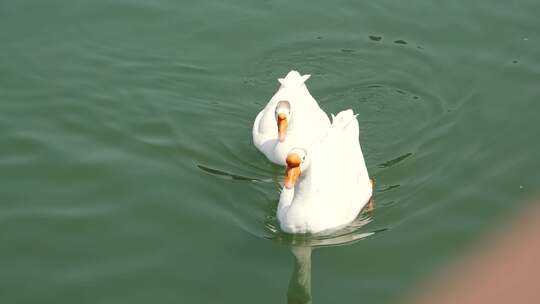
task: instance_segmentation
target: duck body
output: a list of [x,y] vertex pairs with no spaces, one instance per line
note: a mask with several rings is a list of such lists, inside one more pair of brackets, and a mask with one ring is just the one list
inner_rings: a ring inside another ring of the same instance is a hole
[[346,110],[333,117],[333,121],[326,135],[306,150],[307,161],[297,181],[291,189],[284,188],[281,193],[277,214],[278,219],[282,230],[289,233],[315,233],[345,226],[354,220],[369,201],[372,195],[372,184],[369,177],[359,142],[359,131],[358,122],[352,110]]
[[[265,107],[256,117],[252,130],[252,134],[254,145],[273,163],[284,165],[287,154],[293,147],[310,145],[314,141],[326,133],[330,125],[330,121],[327,115],[319,106],[317,102],[309,92],[304,82],[311,76],[309,75],[301,75],[296,71],[290,71],[285,78],[279,78],[281,85],[278,90],[272,97]],[[278,124],[276,123],[278,106],[283,102],[287,102],[288,110],[288,125],[285,138],[281,141],[278,135]]]

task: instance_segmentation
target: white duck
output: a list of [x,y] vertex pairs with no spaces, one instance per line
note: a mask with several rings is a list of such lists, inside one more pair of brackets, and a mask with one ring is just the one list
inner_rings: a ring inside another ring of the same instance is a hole
[[341,111],[337,116],[332,116],[332,124],[325,136],[308,149],[304,147],[291,149],[286,159],[287,172],[277,211],[277,216],[282,230],[291,233],[315,233],[334,228],[338,228],[346,225],[353,221],[366,204],[370,201],[373,187],[367,171],[359,141],[359,131],[358,122],[352,110]]
[[308,146],[327,132],[330,122],[325,112],[321,110],[316,100],[312,97],[304,83],[311,75],[301,75],[296,71],[290,71],[285,78],[278,79],[281,85],[277,92],[273,96],[265,107],[257,116],[254,123],[252,131],[253,141],[256,147],[272,162],[278,164],[285,165],[285,160],[288,152],[293,148],[299,146]]

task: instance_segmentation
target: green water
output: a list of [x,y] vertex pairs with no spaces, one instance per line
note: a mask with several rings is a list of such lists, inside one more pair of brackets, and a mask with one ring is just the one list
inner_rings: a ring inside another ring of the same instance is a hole
[[[0,241],[0,299],[2,303],[289,303],[302,303],[312,298],[314,303],[396,303],[488,234],[533,196],[540,182],[540,123],[540,25],[538,0],[454,2],[398,1],[215,1],[197,2],[121,0],[111,1],[25,1],[5,0],[0,3]],[[307,85],[324,110],[332,113],[350,107],[359,113],[362,144],[370,174],[377,180],[376,208],[340,234],[318,239],[295,239],[276,230],[275,212],[282,169],[269,163],[251,144],[252,120],[278,87],[277,79],[293,69],[312,75]]]

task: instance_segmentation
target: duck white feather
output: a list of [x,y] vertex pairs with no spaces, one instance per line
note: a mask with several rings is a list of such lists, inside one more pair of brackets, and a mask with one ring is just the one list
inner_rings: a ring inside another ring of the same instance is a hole
[[[252,133],[254,145],[273,163],[285,165],[286,154],[293,148],[299,146],[305,146],[309,145],[326,133],[330,125],[330,121],[324,111],[322,111],[317,102],[309,92],[305,84],[310,75],[301,75],[296,71],[290,71],[285,78],[278,79],[281,85],[278,90],[270,100],[263,110],[257,116],[253,126]],[[288,125],[283,142],[279,140],[277,114],[282,110],[287,114]],[[286,102],[287,106],[282,109],[278,108],[279,102]]]
[[285,187],[281,194],[277,212],[277,216],[282,230],[291,233],[317,233],[322,231],[345,226],[354,220],[362,209],[369,201],[372,195],[372,186],[365,163],[359,141],[359,130],[358,121],[352,110],[347,110],[341,112],[333,118],[332,124],[325,136],[310,147],[293,149],[287,158],[289,172],[290,166],[289,161],[291,156],[297,155],[301,161],[298,167],[300,174],[293,188],[289,189]]

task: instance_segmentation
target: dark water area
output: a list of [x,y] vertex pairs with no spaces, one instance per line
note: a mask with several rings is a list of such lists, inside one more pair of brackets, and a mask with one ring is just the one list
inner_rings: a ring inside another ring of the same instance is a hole
[[[397,303],[407,293],[495,230],[539,192],[540,115],[540,2],[528,0],[509,3],[499,1],[401,2],[226,1],[194,2],[117,0],[113,1],[6,1],[0,2],[0,301],[5,303],[306,303]],[[345,229],[323,237],[294,237],[280,232],[275,218],[282,168],[269,163],[251,143],[251,126],[256,115],[278,88],[277,79],[293,69],[312,76],[306,85],[328,114],[351,108],[359,114],[360,138],[369,173],[376,181],[375,208]]]

